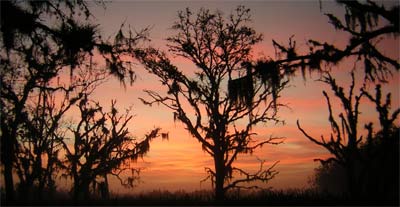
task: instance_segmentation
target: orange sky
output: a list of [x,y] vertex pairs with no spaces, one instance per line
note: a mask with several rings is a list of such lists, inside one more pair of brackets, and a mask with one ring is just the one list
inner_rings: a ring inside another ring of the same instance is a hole
[[[322,1],[322,12],[318,1],[213,1],[171,2],[117,1],[113,3],[107,3],[106,11],[99,7],[93,7],[93,13],[102,33],[106,36],[114,35],[123,21],[132,28],[139,30],[147,26],[151,26],[150,37],[152,46],[164,49],[167,41],[163,40],[174,32],[169,28],[177,17],[177,11],[188,7],[195,11],[201,7],[220,10],[227,14],[239,4],[244,5],[250,9],[254,21],[252,26],[260,33],[264,34],[264,41],[256,47],[256,55],[273,56],[272,38],[281,43],[287,43],[289,37],[293,35],[300,49],[307,50],[306,40],[310,38],[337,44],[344,45],[342,33],[338,33],[329,24],[323,13],[330,12],[340,15],[344,11],[334,3]],[[115,193],[125,193],[161,189],[175,190],[182,189],[186,190],[209,189],[210,183],[199,183],[206,175],[204,167],[212,167],[213,163],[210,157],[201,150],[201,145],[184,130],[182,124],[173,122],[172,112],[161,106],[146,107],[137,99],[144,96],[143,89],[158,90],[161,86],[155,77],[148,75],[141,66],[136,65],[138,78],[133,86],[129,86],[125,89],[115,80],[111,80],[98,88],[93,97],[105,105],[109,105],[112,99],[117,99],[117,107],[126,108],[132,105],[136,116],[132,121],[129,128],[139,138],[155,127],[160,127],[165,131],[169,131],[169,141],[159,139],[153,142],[149,154],[142,160],[138,161],[138,166],[144,167],[141,176],[142,183],[134,190],[121,188],[116,185],[110,190]],[[322,134],[329,135],[328,113],[322,89],[328,89],[326,85],[315,81],[319,78],[318,74],[314,74],[305,82],[300,75],[291,82],[291,86],[282,93],[283,100],[291,109],[282,109],[279,114],[280,118],[286,121],[286,125],[274,125],[270,123],[254,128],[259,137],[267,137],[271,135],[286,137],[285,142],[279,146],[271,145],[265,146],[253,155],[239,158],[237,164],[251,171],[255,171],[260,167],[256,157],[265,160],[269,164],[280,161],[275,169],[279,171],[277,177],[270,182],[269,186],[279,189],[308,187],[307,182],[317,164],[313,159],[329,156],[326,151],[307,140],[296,127],[296,120],[300,119],[302,126],[311,134],[318,138]],[[387,90],[393,92],[393,108],[399,107],[399,74],[395,73],[390,85],[385,86]],[[335,76],[345,86],[349,84],[349,70],[351,63],[340,64],[336,69]],[[366,104],[362,109],[361,120],[367,120],[375,115],[370,104]],[[186,61],[180,59],[173,62],[183,71],[190,71],[195,67]],[[398,39],[384,51],[395,57],[399,57]],[[340,105],[334,105],[334,110],[338,115]],[[359,80],[362,74],[358,74]]]

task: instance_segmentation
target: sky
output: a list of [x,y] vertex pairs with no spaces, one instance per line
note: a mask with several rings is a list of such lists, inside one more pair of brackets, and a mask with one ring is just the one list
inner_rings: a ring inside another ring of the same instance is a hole
[[[166,1],[115,1],[106,3],[106,8],[91,4],[91,9],[103,37],[114,36],[119,29],[122,22],[136,31],[146,27],[151,27],[149,35],[151,41],[145,44],[167,51],[165,39],[175,33],[170,27],[177,18],[177,11],[189,8],[195,12],[202,7],[212,11],[221,10],[227,17],[239,4],[251,9],[253,21],[250,25],[259,33],[263,34],[264,41],[255,46],[255,57],[274,57],[272,40],[285,44],[292,35],[296,41],[300,52],[307,50],[306,40],[311,39],[330,42],[342,47],[346,43],[347,36],[331,27],[323,13],[333,13],[341,17],[345,11],[332,1],[300,1]],[[156,127],[161,127],[163,131],[169,132],[169,140],[157,139],[151,143],[150,152],[135,164],[142,169],[140,176],[142,181],[133,189],[121,188],[114,179],[111,190],[114,193],[127,193],[157,190],[184,190],[188,191],[210,189],[210,182],[199,182],[206,177],[205,167],[213,167],[213,162],[210,156],[201,150],[201,145],[186,131],[181,123],[173,121],[173,114],[167,108],[155,105],[151,107],[143,105],[138,98],[147,98],[144,89],[158,90],[162,87],[155,77],[145,71],[141,65],[136,64],[138,80],[132,85],[125,88],[115,79],[111,79],[95,91],[93,98],[104,105],[109,105],[112,99],[116,99],[118,108],[133,106],[134,118],[128,127],[137,138],[142,138],[145,133]],[[283,144],[265,146],[250,156],[244,156],[238,159],[236,164],[252,172],[258,171],[259,159],[266,161],[267,166],[279,161],[275,169],[280,173],[265,186],[277,189],[300,188],[309,187],[309,180],[318,164],[314,159],[329,157],[327,151],[311,142],[303,136],[296,126],[296,121],[300,120],[302,126],[314,137],[329,136],[330,128],[326,103],[321,90],[330,90],[327,86],[315,80],[320,78],[319,74],[310,74],[305,81],[299,73],[298,77],[293,78],[289,87],[283,92],[281,101],[289,106],[279,111],[279,117],[285,121],[285,125],[269,123],[255,127],[254,130],[259,138],[274,136],[285,137]],[[332,68],[335,78],[346,87],[350,84],[349,72],[353,65],[351,60]],[[399,107],[399,74],[395,73],[389,84],[385,85],[384,89],[393,95],[393,108]],[[399,39],[383,41],[384,52],[394,57],[399,57]],[[361,108],[361,121],[373,120],[376,115],[371,104],[364,103]],[[189,71],[195,66],[186,60],[174,58],[171,54],[172,61],[180,70]],[[334,104],[334,114],[340,114],[340,104]],[[373,90],[375,86],[371,85],[369,89]],[[358,73],[359,81],[362,74]]]

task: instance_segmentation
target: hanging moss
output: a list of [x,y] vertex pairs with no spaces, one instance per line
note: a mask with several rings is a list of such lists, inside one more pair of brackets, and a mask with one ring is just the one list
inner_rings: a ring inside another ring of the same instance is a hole
[[256,73],[263,83],[268,83],[274,85],[279,85],[280,81],[280,73],[278,65],[273,61],[259,61],[255,67]]
[[281,86],[281,82],[282,76],[280,72],[280,68],[278,64],[275,63],[277,62],[270,60],[272,61],[259,61],[256,66],[256,70],[255,70],[258,77],[262,82],[263,84],[267,84],[271,86],[271,89],[274,102],[276,106],[276,101],[278,97],[278,90]]
[[230,99],[232,102],[238,105],[245,105],[250,108],[252,104],[254,95],[254,90],[253,79],[251,73],[249,73],[245,76],[237,79],[231,80],[228,83],[228,91]]

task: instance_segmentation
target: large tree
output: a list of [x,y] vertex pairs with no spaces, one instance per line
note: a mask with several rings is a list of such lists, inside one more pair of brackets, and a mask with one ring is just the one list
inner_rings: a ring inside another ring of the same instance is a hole
[[[32,138],[39,142],[37,135],[32,133],[34,128],[45,125],[32,119],[34,113],[27,104],[31,102],[37,102],[30,105],[45,107],[43,99],[36,99],[37,96],[47,96],[51,93],[60,91],[65,94],[69,94],[71,88],[57,86],[57,79],[69,72],[72,80],[77,68],[86,67],[95,70],[99,68],[92,61],[92,57],[97,54],[106,62],[110,72],[115,75],[122,81],[127,77],[133,78],[134,73],[128,62],[121,58],[122,54],[127,52],[135,46],[138,40],[144,37],[142,33],[125,37],[119,32],[114,43],[103,41],[95,25],[91,23],[89,19],[91,15],[86,2],[78,0],[74,1],[1,1],[1,46],[0,50],[1,70],[0,88],[1,106],[1,163],[4,168],[4,177],[6,194],[5,201],[11,201],[15,198],[13,172],[16,168],[21,169],[23,162],[26,163],[26,156],[20,156],[22,152],[26,154],[33,153],[35,158],[52,146],[43,144],[47,149],[36,146],[38,150],[26,151],[25,146],[26,141]],[[28,176],[30,180],[35,179],[41,180],[42,176]],[[69,97],[68,102],[78,101]],[[25,173],[29,171],[29,160]],[[21,136],[31,135],[29,139]],[[52,121],[58,121],[53,119],[48,123],[53,125]],[[38,158],[36,167],[40,162]],[[36,112],[41,113],[40,109]],[[19,133],[31,131],[28,133]]]
[[[248,185],[244,184],[253,181],[261,181],[265,183],[275,176],[276,172],[272,168],[275,164],[267,169],[263,167],[263,161],[259,171],[251,173],[233,164],[240,154],[248,154],[268,143],[276,144],[281,141],[272,137],[261,139],[256,139],[256,132],[252,130],[256,125],[271,121],[278,122],[277,115],[279,93],[287,83],[281,80],[280,75],[270,71],[262,74],[264,80],[277,80],[276,84],[268,84],[251,75],[261,68],[255,68],[251,55],[252,47],[263,39],[254,29],[246,25],[251,21],[249,9],[239,6],[226,20],[220,12],[213,13],[206,9],[201,9],[195,16],[190,9],[178,13],[179,20],[171,27],[178,33],[167,39],[169,50],[175,55],[190,60],[196,66],[194,71],[177,69],[163,52],[150,48],[137,55],[148,71],[157,76],[162,84],[167,90],[166,94],[147,90],[150,100],[142,100],[146,104],[161,104],[173,112],[174,120],[181,121],[193,137],[200,142],[203,150],[214,159],[214,168],[205,168],[213,186],[217,200],[224,199],[225,194],[228,190],[236,187],[240,188],[258,187],[255,185]],[[274,74],[279,78],[272,78],[269,74]],[[236,99],[229,99],[232,95]]]

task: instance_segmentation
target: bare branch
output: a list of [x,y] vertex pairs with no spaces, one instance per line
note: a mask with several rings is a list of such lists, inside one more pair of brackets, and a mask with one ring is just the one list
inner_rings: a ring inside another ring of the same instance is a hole
[[260,166],[259,170],[255,173],[251,174],[239,168],[233,168],[234,171],[236,171],[241,175],[246,177],[242,179],[238,179],[231,182],[223,189],[227,190],[233,188],[245,188],[249,189],[254,188],[259,188],[259,186],[242,186],[239,184],[244,183],[248,183],[256,181],[260,181],[264,183],[266,183],[273,178],[279,173],[276,171],[272,169],[280,162],[278,160],[267,169],[264,169],[263,166],[265,162],[266,161],[259,160],[260,162]]

